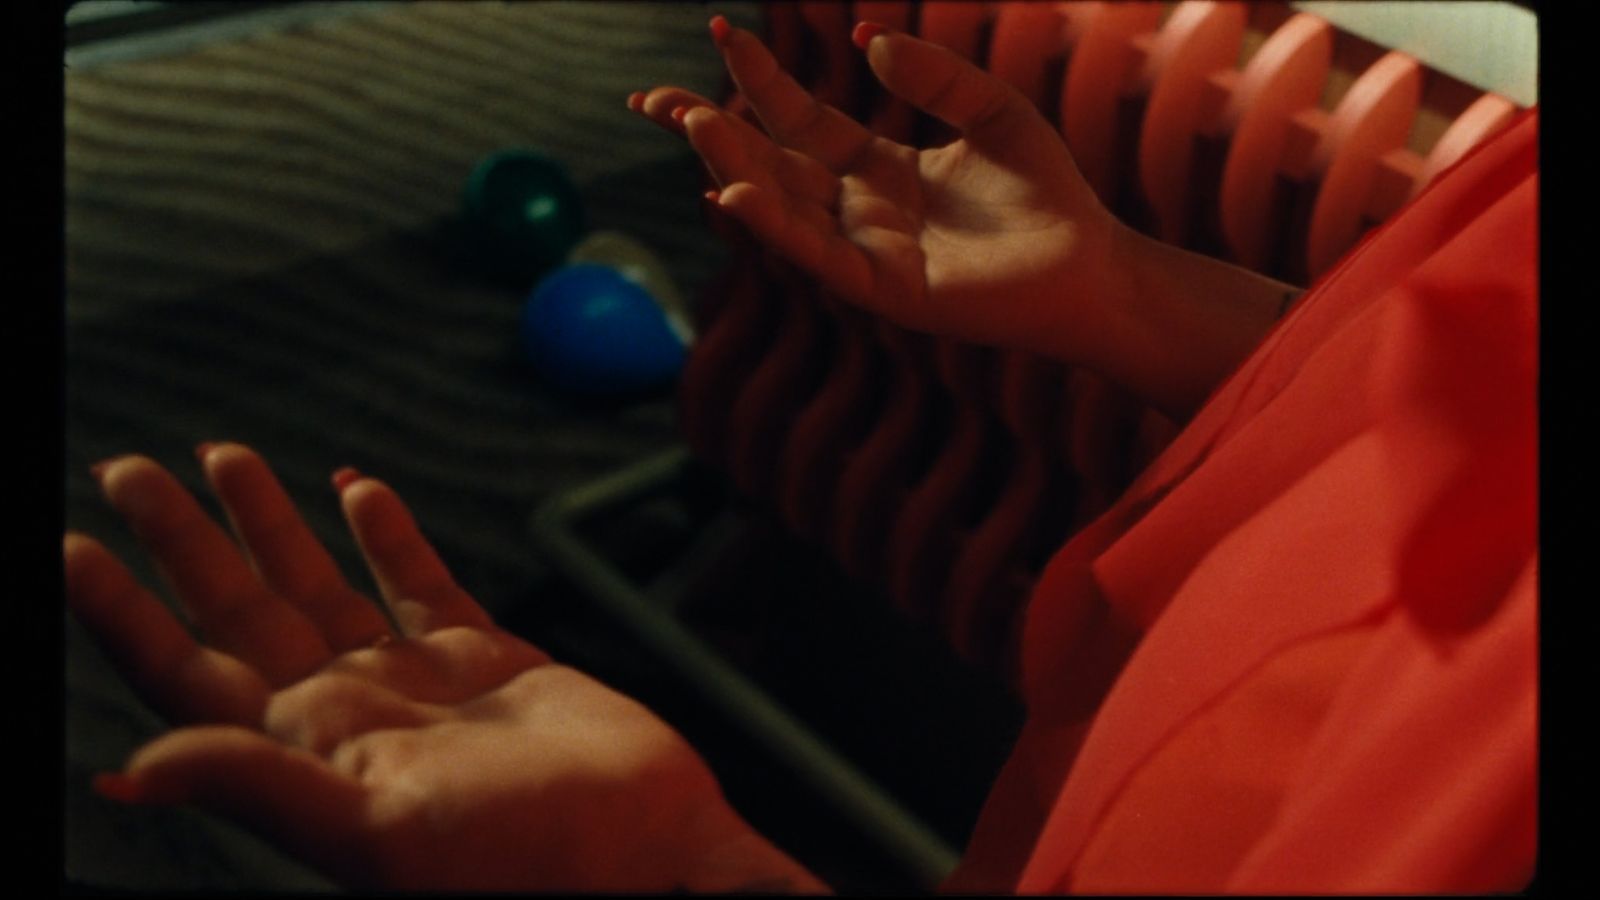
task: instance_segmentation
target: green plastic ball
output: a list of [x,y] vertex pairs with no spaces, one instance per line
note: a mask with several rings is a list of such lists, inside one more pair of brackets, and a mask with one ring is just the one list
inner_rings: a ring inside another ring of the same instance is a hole
[[561,164],[533,150],[516,148],[495,153],[482,160],[467,178],[463,201],[463,222],[468,248],[488,274],[525,288],[562,261],[584,232],[584,216],[580,195]]

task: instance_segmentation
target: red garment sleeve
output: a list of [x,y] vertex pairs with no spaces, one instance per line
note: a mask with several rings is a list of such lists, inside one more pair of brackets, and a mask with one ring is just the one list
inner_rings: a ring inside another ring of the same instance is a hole
[[1537,113],[1530,113],[1456,166],[1326,275],[1112,509],[1057,553],[1031,600],[1024,640],[1024,690],[1031,718],[983,813],[963,866],[946,887],[965,890],[1406,891],[1498,890],[1525,882],[1534,859],[1536,645]]

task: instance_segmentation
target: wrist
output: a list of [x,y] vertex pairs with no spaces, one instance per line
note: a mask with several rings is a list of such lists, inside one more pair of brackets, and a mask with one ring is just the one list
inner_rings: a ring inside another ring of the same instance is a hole
[[1178,421],[1185,421],[1212,390],[1250,352],[1281,314],[1293,287],[1232,264],[1171,245],[1118,223],[1104,253],[1105,265],[1092,317],[1075,358],[1080,364],[1127,388],[1149,405]]
[[724,806],[713,816],[708,828],[703,852],[697,854],[681,885],[688,891],[695,893],[796,893],[819,894],[832,893],[828,886],[750,826],[729,807]]
[[1053,314],[1027,337],[1037,346],[1027,348],[1053,359],[1104,374],[1115,368],[1120,355],[1138,339],[1138,324],[1135,319],[1140,273],[1151,264],[1151,240],[1107,213],[1096,229],[1073,236],[1082,251],[1075,254],[1078,271],[1065,273],[1058,278],[1059,292],[1046,306]]

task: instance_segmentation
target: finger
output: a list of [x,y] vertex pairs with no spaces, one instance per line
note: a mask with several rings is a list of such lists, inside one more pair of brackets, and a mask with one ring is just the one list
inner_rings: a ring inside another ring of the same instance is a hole
[[379,868],[362,836],[369,828],[369,791],[356,779],[339,772],[310,752],[285,746],[259,733],[236,727],[208,726],[175,730],[138,751],[124,773],[96,780],[101,793],[126,802],[165,805],[189,804],[236,821],[345,884],[368,884]]
[[714,34],[721,32],[718,42],[731,76],[767,130],[779,144],[811,157],[836,174],[843,174],[875,140],[868,130],[837,109],[820,102],[783,71],[774,57],[753,33],[729,25],[719,16],[712,21]]
[[[717,183],[723,187],[738,182],[748,182],[782,201],[786,215],[824,235],[838,232],[838,222],[827,209],[835,203],[840,183],[839,178],[808,159],[813,168],[806,172],[797,161],[792,167],[784,165],[792,151],[783,150],[749,126],[718,110],[697,108],[686,115],[684,121],[691,144],[706,163]],[[741,139],[740,128],[749,133],[749,140]],[[806,174],[817,176],[808,183]]]
[[646,92],[636,92],[628,97],[628,107],[664,129],[680,136],[684,134],[683,125],[672,115],[678,108],[691,109],[702,107],[716,108],[717,104],[697,93],[679,87],[661,86]]
[[413,638],[395,641],[385,646],[347,653],[328,665],[323,674],[345,676],[379,686],[411,700],[427,704],[454,705],[491,691],[527,670],[551,662],[548,654],[499,629],[471,627],[444,627]]
[[810,272],[836,293],[861,301],[871,299],[876,279],[872,263],[861,247],[844,238],[836,229],[826,233],[791,215],[780,196],[773,191],[748,182],[736,182],[723,190],[716,196],[716,203],[748,227],[766,243],[798,266]]
[[67,605],[134,689],[151,707],[169,721],[180,723],[213,722],[258,726],[271,689],[261,675],[236,659],[198,644],[155,596],[138,584],[126,567],[100,543],[85,535],[68,533],[62,544]]
[[[741,148],[745,157],[768,171],[791,191],[826,208],[833,204],[839,189],[839,177],[818,162],[803,154],[780,147],[768,136],[740,117],[727,112],[698,94],[677,87],[659,87],[646,94],[636,93],[629,98],[630,108],[676,134],[687,137],[689,120],[704,117],[694,111],[703,108],[714,114],[722,140]],[[725,184],[740,179],[738,175],[718,182]],[[706,158],[707,166],[714,166],[713,160]]]
[[396,493],[383,482],[351,473],[341,489],[341,500],[347,520],[383,596],[405,635],[419,635],[437,628],[459,625],[492,628],[491,618],[456,583]]
[[393,630],[374,604],[349,584],[322,543],[314,536],[263,458],[241,444],[230,443],[205,446],[200,459],[208,480],[228,515],[233,529],[266,586],[295,606],[314,624],[334,652],[368,646]]
[[901,32],[858,27],[858,39],[872,33],[866,44],[866,57],[877,78],[887,90],[960,131],[970,140],[983,141],[1006,137],[1013,127],[1038,115],[1036,109],[1019,91],[948,49]]
[[688,108],[679,115],[691,144],[706,162],[722,185],[741,180],[770,179],[780,185],[787,194],[818,207],[823,214],[836,203],[841,185],[839,177],[815,160],[803,154],[780,147],[769,137],[742,119],[714,107]]
[[416,701],[369,679],[339,672],[322,673],[276,694],[267,705],[263,720],[265,732],[285,743],[326,758],[340,745],[362,734],[383,729],[416,728],[447,721],[450,717],[443,707]]
[[266,588],[225,532],[208,517],[188,491],[164,468],[143,456],[126,456],[97,467],[100,484],[111,504],[121,513],[150,552],[187,613],[210,645],[251,665],[275,687],[299,679],[331,658],[330,650],[315,626],[300,612]]

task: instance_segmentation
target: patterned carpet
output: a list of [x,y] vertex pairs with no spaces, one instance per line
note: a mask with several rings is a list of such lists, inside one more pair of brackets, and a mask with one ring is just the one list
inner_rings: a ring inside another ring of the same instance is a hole
[[[649,700],[704,747],[748,816],[845,889],[905,888],[904,876],[830,831],[824,812],[795,811],[791,799],[761,788],[761,767],[715,722],[703,721],[564,586],[528,548],[524,521],[542,498],[678,442],[670,397],[602,408],[576,406],[540,388],[512,352],[520,294],[483,281],[462,262],[451,231],[463,181],[476,160],[505,146],[535,147],[565,162],[584,195],[591,227],[623,229],[657,250],[686,294],[695,294],[723,264],[725,252],[700,221],[698,165],[681,144],[623,109],[629,91],[668,82],[719,96],[723,79],[704,27],[713,11],[755,27],[755,4],[582,3],[404,3],[207,44],[179,55],[68,68],[65,80],[66,202],[66,525],[98,535],[152,586],[155,575],[87,477],[89,463],[132,450],[153,455],[199,492],[192,447],[201,440],[242,440],[262,450],[348,574],[363,575],[326,478],[344,464],[386,479],[406,497],[456,575],[489,609],[553,650],[625,688],[659,685]],[[188,810],[120,810],[87,790],[92,773],[115,767],[162,726],[117,680],[82,631],[66,617],[65,877],[72,883],[140,889],[321,889],[327,884],[233,828]],[[968,771],[967,784],[915,765],[903,793],[959,844],[1017,717],[977,688],[943,687],[925,678],[924,699],[896,707],[922,725],[943,771]],[[826,564],[781,540],[767,543],[766,566],[800,567],[788,591],[828,584]],[[670,510],[619,531],[618,544],[644,552],[638,536],[690,527]],[[949,716],[950,697],[962,690],[987,721]],[[832,664],[824,685],[873,676]],[[876,745],[878,771],[895,768],[884,738]],[[932,652],[907,645],[887,662]],[[861,636],[846,656],[874,652]],[[927,721],[950,718],[947,735]],[[838,705],[818,694],[813,709]]]

